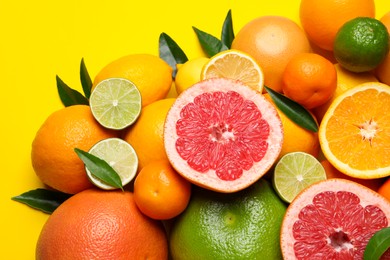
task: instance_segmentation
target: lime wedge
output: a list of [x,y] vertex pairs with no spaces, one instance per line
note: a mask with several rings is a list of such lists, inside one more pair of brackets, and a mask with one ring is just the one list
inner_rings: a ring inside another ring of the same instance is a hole
[[129,80],[121,78],[110,78],[100,82],[93,90],[89,100],[92,113],[96,120],[103,126],[107,128],[118,130],[124,129],[134,123],[140,114],[141,108],[141,95],[137,87]]
[[319,161],[313,156],[307,153],[301,152],[292,152],[283,156],[276,165],[274,170],[273,183],[276,191],[282,200],[291,203],[294,199],[302,190],[315,183],[322,180],[326,180],[326,174],[325,170]]
[[[121,179],[122,186],[124,186],[134,179],[137,172],[138,164],[138,158],[135,151],[131,145],[125,141],[119,138],[107,138],[95,144],[89,151],[90,154],[94,155],[107,162],[118,174]],[[92,173],[86,168],[87,175],[93,184],[100,188],[108,190],[116,188],[113,187],[92,175]]]

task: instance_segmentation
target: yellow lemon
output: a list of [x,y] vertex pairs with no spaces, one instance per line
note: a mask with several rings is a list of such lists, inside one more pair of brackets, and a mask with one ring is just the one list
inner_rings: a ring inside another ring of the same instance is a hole
[[179,94],[189,87],[198,82],[201,80],[201,72],[203,67],[209,60],[209,58],[203,57],[199,57],[194,59],[189,60],[183,64],[178,64],[177,67],[178,71],[176,75],[175,82],[176,90],[177,94]]
[[124,78],[133,82],[141,93],[142,102],[142,106],[145,106],[157,100],[165,98],[172,84],[172,68],[163,60],[157,56],[149,54],[130,54],[113,61],[105,66],[96,76],[93,83],[93,88],[100,82],[108,78]]

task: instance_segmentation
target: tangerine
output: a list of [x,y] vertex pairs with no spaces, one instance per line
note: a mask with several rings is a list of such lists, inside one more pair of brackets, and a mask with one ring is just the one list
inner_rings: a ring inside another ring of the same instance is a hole
[[168,160],[160,160],[158,161],[154,161],[146,165],[138,174],[134,183],[134,199],[139,209],[146,215],[154,219],[167,220],[175,217],[185,210],[189,201],[191,193],[191,184],[172,168]]
[[303,106],[307,109],[312,109],[321,105],[328,101],[333,95],[337,86],[337,74],[333,64],[324,57],[314,53],[301,53],[292,57],[286,66],[282,76],[282,90],[285,95]]

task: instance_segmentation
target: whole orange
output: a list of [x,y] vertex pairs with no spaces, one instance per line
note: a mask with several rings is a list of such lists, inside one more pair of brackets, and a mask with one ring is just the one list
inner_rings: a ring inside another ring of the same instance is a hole
[[165,121],[168,111],[174,102],[176,98],[169,98],[156,101],[144,107],[143,108],[139,117],[134,125],[133,125],[125,131],[123,136],[124,140],[131,144],[137,153],[139,165],[138,169],[140,170],[149,163],[156,160],[167,159],[167,157],[163,142],[163,130]]
[[[390,85],[390,52],[389,52],[382,63],[377,67],[374,71],[375,76],[383,83]],[[380,20],[386,27],[390,34],[390,11],[386,13]]]
[[163,226],[158,222],[147,217],[138,210],[132,192],[112,191],[106,191],[95,189],[88,189],[73,196],[58,207],[48,219],[43,228],[36,245],[36,260],[68,259],[168,259],[168,245]]
[[333,64],[325,58],[315,53],[300,53],[291,58],[287,64],[282,76],[282,90],[285,95],[308,109],[312,109],[321,105],[328,101],[333,95],[337,86],[337,74]]
[[[350,180],[356,182],[365,186],[375,191],[379,191],[378,190],[381,186],[384,180],[380,179],[361,179],[352,177],[345,174],[344,174],[335,168],[328,160],[325,159],[321,161],[321,163],[325,170],[327,177],[327,179],[334,178],[340,178]],[[390,194],[390,188],[389,190],[389,196]]]
[[232,49],[236,49],[245,52],[254,57],[263,70],[265,85],[280,93],[282,88],[281,83],[282,74],[287,63],[291,57],[298,53],[307,52],[311,51],[310,43],[301,27],[289,18],[278,16],[263,16],[252,20],[243,26],[237,34],[232,44]]
[[185,210],[189,201],[191,193],[191,184],[172,168],[168,160],[160,160],[149,163],[140,171],[135,180],[134,185],[134,199],[141,212],[154,219],[166,220],[177,216]]
[[348,21],[359,16],[368,17],[375,17],[375,7],[374,0],[301,0],[299,13],[301,24],[303,28],[312,42],[321,48],[332,51],[335,37],[338,31],[343,24]]
[[84,164],[74,151],[75,147],[87,151],[97,142],[106,138],[118,136],[117,132],[106,129],[99,124],[94,118],[88,105],[75,105],[60,109],[51,114],[45,121],[37,132],[32,144],[31,157],[33,169],[43,183],[57,190],[67,193],[73,194],[94,186],[87,178]]
[[293,152],[304,152],[310,154],[315,157],[318,157],[320,150],[320,146],[318,137],[317,133],[306,129],[297,124],[284,114],[281,110],[277,108],[269,94],[265,92],[264,97],[274,104],[282,122],[283,128],[284,137],[281,151],[279,155],[279,159],[288,153]]
[[377,191],[379,191],[377,192],[386,198],[390,201],[390,178],[386,178],[388,179],[385,179],[384,183],[379,187]]

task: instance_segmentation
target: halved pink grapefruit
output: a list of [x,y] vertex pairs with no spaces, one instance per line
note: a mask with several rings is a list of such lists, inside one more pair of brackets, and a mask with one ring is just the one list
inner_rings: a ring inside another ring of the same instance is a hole
[[355,182],[343,179],[327,179],[329,180],[319,182],[310,186],[299,194],[289,206],[283,221],[281,231],[281,246],[284,259],[363,259],[364,250],[369,240],[376,231],[389,226],[390,222],[390,203],[382,196],[368,188]]
[[196,185],[212,190],[226,193],[239,191],[254,183],[268,171],[274,163],[280,153],[283,140],[283,134],[282,123],[274,106],[260,94],[238,81],[224,78],[214,78],[199,82],[180,94],[168,113],[164,128],[164,143],[168,158],[175,169],[183,176]]

